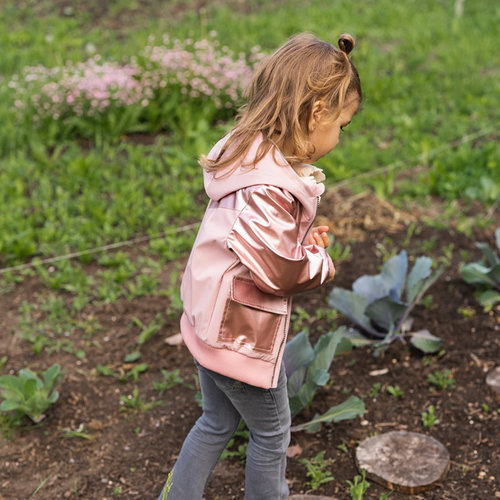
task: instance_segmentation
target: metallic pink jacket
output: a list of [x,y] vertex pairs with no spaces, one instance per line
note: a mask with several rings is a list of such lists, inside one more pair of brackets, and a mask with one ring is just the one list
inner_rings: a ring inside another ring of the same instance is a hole
[[[240,381],[263,388],[276,387],[288,329],[292,295],[322,285],[334,272],[332,260],[324,249],[318,246],[303,244],[315,218],[319,198],[324,190],[324,185],[306,182],[299,177],[277,149],[273,148],[254,168],[246,166],[255,156],[263,137],[259,135],[243,160],[230,175],[224,175],[224,170],[214,175],[204,172],[205,189],[210,200],[185,270],[181,287],[184,312],[181,319],[181,329],[185,343],[194,357],[204,367]],[[215,145],[208,157],[215,158],[227,137]]]

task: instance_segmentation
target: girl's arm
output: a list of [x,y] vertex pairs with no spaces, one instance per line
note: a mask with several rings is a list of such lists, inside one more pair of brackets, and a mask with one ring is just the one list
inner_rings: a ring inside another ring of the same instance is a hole
[[314,244],[302,244],[299,240],[299,230],[294,214],[298,208],[296,199],[289,193],[274,186],[260,186],[251,193],[247,205],[240,213],[227,239],[227,244],[238,256],[241,261],[249,270],[256,285],[264,292],[286,296],[317,287],[333,278],[334,272],[333,262],[323,246]]

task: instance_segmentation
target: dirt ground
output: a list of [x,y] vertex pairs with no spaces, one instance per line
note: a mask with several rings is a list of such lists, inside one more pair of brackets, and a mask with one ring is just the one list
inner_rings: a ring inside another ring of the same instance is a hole
[[[426,328],[444,340],[442,353],[429,356],[400,343],[394,343],[384,356],[376,357],[367,349],[357,349],[335,359],[330,370],[333,383],[320,390],[310,407],[295,419],[298,424],[354,395],[363,398],[367,409],[363,419],[324,425],[318,433],[293,432],[287,475],[292,493],[308,492],[306,469],[299,461],[324,451],[335,479],[314,492],[350,500],[348,482],[358,473],[354,460],[356,445],[366,437],[392,430],[407,430],[432,435],[447,447],[451,457],[450,471],[441,485],[414,498],[431,499],[482,500],[500,498],[500,402],[486,386],[485,375],[500,362],[500,310],[483,313],[473,294],[473,289],[462,280],[457,270],[461,251],[468,250],[472,260],[480,257],[473,241],[450,224],[444,229],[431,228],[418,221],[423,212],[405,213],[367,193],[355,196],[347,192],[326,194],[320,207],[321,221],[330,224],[338,242],[350,245],[350,258],[337,264],[337,277],[331,285],[296,297],[294,304],[310,315],[301,321],[309,328],[312,342],[332,327],[331,321],[316,318],[318,310],[325,310],[329,289],[334,286],[349,288],[356,277],[378,272],[384,252],[406,248],[412,256],[425,254],[441,259],[445,248],[452,264],[429,292],[433,300],[414,309],[415,329]],[[33,354],[32,345],[17,336],[21,304],[48,292],[37,276],[31,276],[0,297],[0,354],[9,356],[1,373],[16,372],[24,366],[38,371],[58,362],[65,371],[58,402],[49,409],[46,419],[38,425],[25,424],[2,435],[0,443],[0,500],[84,498],[94,500],[113,499],[155,499],[172,467],[185,435],[201,412],[197,403],[193,361],[184,345],[169,345],[165,340],[178,332],[178,317],[168,317],[166,297],[150,296],[104,305],[89,304],[82,312],[82,321],[98,320],[101,326],[91,339],[78,329],[69,333],[73,343],[87,353],[82,360],[65,352]],[[237,456],[220,461],[206,490],[206,500],[243,498],[244,465]],[[165,323],[159,332],[141,348],[141,359],[149,368],[136,380],[101,375],[97,370],[98,365],[109,367],[117,374],[129,374],[135,363],[124,363],[124,357],[134,349],[139,329],[129,327],[135,316],[148,325],[159,313]],[[431,393],[427,374],[450,369],[457,387]],[[162,377],[160,370],[178,370],[183,381],[159,395],[151,385]],[[143,403],[158,402],[149,409],[125,408],[119,396],[132,396],[136,386]],[[423,427],[421,414],[433,404],[440,423],[430,428]],[[364,497],[377,499],[387,490],[373,482]],[[493,243],[493,226],[475,232],[475,237]],[[403,395],[397,398],[387,392],[388,385],[401,387]],[[167,287],[172,266],[166,265],[160,278]],[[90,439],[69,436],[67,430],[84,431]],[[392,493],[391,499],[408,498],[402,493]],[[339,317],[335,324],[349,324]],[[233,449],[244,442],[238,437]],[[133,251],[146,254],[145,248]],[[383,369],[385,374],[373,375]]]

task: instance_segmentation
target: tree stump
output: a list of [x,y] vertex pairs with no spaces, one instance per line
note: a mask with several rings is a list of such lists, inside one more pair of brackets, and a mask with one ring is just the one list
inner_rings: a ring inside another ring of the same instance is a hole
[[359,470],[366,469],[366,477],[390,489],[412,494],[428,490],[440,483],[448,471],[450,459],[448,451],[442,444],[432,437],[416,433],[401,431],[394,431],[367,439],[359,445],[356,451],[356,460]]
[[496,396],[500,396],[500,366],[498,366],[487,375],[486,380],[487,385],[498,395]]

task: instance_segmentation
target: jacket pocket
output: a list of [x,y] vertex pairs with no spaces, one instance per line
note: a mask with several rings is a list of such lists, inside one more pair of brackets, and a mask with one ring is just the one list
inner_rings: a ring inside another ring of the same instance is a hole
[[236,277],[232,281],[230,295],[226,301],[218,337],[218,342],[233,350],[266,354],[272,353],[279,330],[284,323],[287,312],[287,298],[276,296],[265,293],[258,289],[252,280]]

